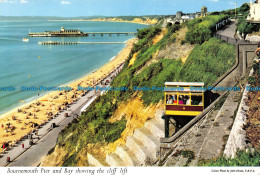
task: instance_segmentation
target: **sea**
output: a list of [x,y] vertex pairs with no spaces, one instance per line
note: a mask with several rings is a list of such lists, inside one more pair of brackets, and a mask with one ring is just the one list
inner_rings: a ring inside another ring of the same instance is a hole
[[[43,41],[81,42],[124,42],[136,36],[133,35],[111,35],[100,35],[84,37],[35,37],[29,38],[29,42],[23,42],[22,39],[27,36],[29,32],[59,31],[62,26],[66,29],[78,29],[84,32],[135,32],[139,29],[147,27],[146,25],[132,23],[118,22],[79,21],[70,21],[24,20],[9,20],[4,21],[0,21],[0,115],[12,109],[43,95],[48,92],[42,91],[21,91],[21,86],[30,87],[38,87],[43,86],[48,87],[65,85],[90,73],[106,64],[116,56],[125,46],[125,44],[89,44],[67,45],[39,45],[38,42]],[[11,91],[3,91],[7,87],[15,88]]]

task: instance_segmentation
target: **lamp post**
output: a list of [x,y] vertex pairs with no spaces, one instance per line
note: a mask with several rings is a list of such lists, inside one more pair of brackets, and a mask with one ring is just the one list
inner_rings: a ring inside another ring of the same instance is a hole
[[236,9],[237,5],[237,1],[235,1],[235,20],[237,16],[236,14],[237,12],[236,11],[237,7]]

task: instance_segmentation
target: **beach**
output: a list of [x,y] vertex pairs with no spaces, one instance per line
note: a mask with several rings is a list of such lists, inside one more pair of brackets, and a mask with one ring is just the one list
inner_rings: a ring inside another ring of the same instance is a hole
[[124,20],[116,18],[99,18],[95,19],[85,19],[69,20],[47,20],[50,21],[87,21],[102,22],[117,22],[132,23],[138,24],[149,25],[153,25],[157,23],[159,21],[155,20],[150,20],[144,21],[139,18],[135,18],[135,19],[131,21],[127,20]]
[[[18,107],[0,116],[0,141],[1,145],[4,143],[9,143],[9,145],[13,145],[20,140],[26,135],[33,132],[38,126],[42,125],[53,118],[57,114],[62,110],[66,108],[67,105],[74,103],[76,103],[79,97],[86,93],[86,91],[78,91],[78,86],[86,87],[93,86],[109,75],[113,71],[126,60],[134,44],[137,40],[136,38],[128,40],[126,46],[116,57],[106,64],[97,70],[65,86],[71,87],[71,91],[54,91],[47,94],[39,98],[28,103]],[[2,151],[2,147],[0,150]]]

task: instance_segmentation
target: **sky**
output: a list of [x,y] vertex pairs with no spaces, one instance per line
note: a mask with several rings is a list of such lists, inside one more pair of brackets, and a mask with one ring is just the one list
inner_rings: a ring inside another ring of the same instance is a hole
[[174,14],[178,11],[182,11],[185,13],[195,12],[199,11],[203,5],[207,6],[209,12],[225,10],[231,8],[235,8],[235,1],[237,1],[237,6],[239,7],[244,3],[250,1],[240,0],[0,0],[0,16],[60,16],[67,17],[90,16],[100,15],[105,16],[123,16],[156,15],[170,15]]

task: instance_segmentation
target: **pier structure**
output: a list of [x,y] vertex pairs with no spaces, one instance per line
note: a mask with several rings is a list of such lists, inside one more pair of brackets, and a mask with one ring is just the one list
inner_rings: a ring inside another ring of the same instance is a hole
[[66,29],[63,27],[61,27],[60,31],[46,31],[42,33],[29,33],[28,36],[31,37],[87,37],[88,35],[83,33],[82,31],[73,29]]
[[69,45],[84,44],[124,44],[127,42],[67,42],[51,41],[44,41],[42,42],[38,42],[39,45]]
[[29,33],[28,36],[31,37],[86,37],[91,35],[94,36],[98,34],[102,35],[100,36],[108,35],[110,36],[115,35],[119,36],[120,35],[127,35],[132,34],[134,35],[138,33],[136,32],[83,32],[79,30],[71,29],[66,29],[63,27],[61,27],[60,31],[47,31],[40,33]]
[[87,35],[90,36],[92,35],[93,36],[100,35],[100,36],[109,35],[110,36],[115,35],[119,36],[120,35],[126,35],[127,36],[133,34],[131,35],[135,35],[138,33],[136,32],[87,32],[83,33]]

